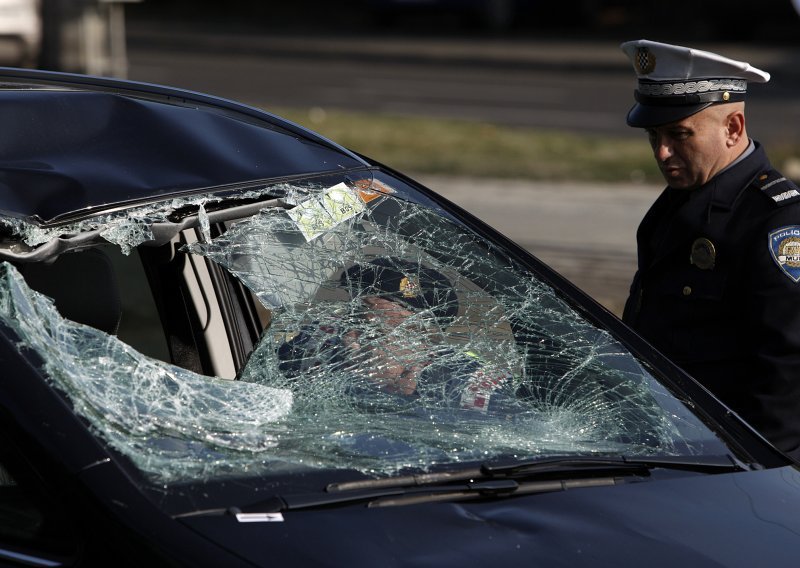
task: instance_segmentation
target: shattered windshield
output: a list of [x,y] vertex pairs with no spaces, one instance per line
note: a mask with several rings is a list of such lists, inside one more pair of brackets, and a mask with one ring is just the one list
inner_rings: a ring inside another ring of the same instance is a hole
[[280,201],[267,203],[253,215],[218,223],[220,230],[212,232],[201,207],[198,224],[199,239],[183,246],[178,253],[208,260],[241,281],[269,314],[268,323],[234,381],[204,376],[144,356],[109,334],[63,319],[46,300],[31,291],[10,264],[5,266],[0,289],[1,317],[44,361],[49,378],[71,398],[76,411],[90,422],[94,431],[154,481],[169,483],[234,475],[281,475],[310,468],[346,469],[381,476],[404,470],[503,457],[523,458],[570,454],[681,455],[724,451],[715,436],[609,333],[588,322],[560,294],[494,244],[391,178],[355,181],[344,179],[336,184],[300,183],[282,187]]

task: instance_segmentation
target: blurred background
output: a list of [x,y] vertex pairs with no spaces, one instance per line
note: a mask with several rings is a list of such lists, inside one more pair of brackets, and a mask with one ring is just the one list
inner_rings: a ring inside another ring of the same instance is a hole
[[573,281],[613,312],[620,314],[635,267],[635,232],[639,221],[663,185],[642,132],[625,126],[625,115],[633,102],[634,74],[618,45],[625,40],[644,38],[706,49],[753,64],[772,73],[770,84],[750,86],[747,113],[749,134],[764,143],[774,164],[789,177],[800,180],[800,0],[561,0],[226,0],[0,0],[0,64],[123,78],[186,88],[240,101],[279,114],[418,179],[497,228]]

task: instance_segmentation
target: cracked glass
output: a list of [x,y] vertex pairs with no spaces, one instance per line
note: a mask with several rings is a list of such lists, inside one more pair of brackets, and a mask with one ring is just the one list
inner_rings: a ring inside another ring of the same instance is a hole
[[[140,354],[114,336],[62,318],[46,298],[30,290],[11,264],[4,263],[0,283],[0,317],[42,361],[49,378],[68,398],[97,435],[155,481],[169,483],[229,476],[282,474],[314,468],[356,470],[372,476],[476,460],[574,454],[677,455],[725,452],[721,442],[611,334],[589,322],[557,292],[504,250],[393,178],[361,180],[343,177],[338,183],[296,182],[258,193],[281,196],[242,219],[210,220],[203,200],[194,201],[199,238],[179,252],[206,258],[242,282],[269,313],[268,324],[234,381],[200,375]],[[138,211],[114,223],[115,241],[124,249],[147,241],[149,225]],[[164,219],[173,206],[147,210],[148,218]],[[103,231],[103,222],[84,224]]]

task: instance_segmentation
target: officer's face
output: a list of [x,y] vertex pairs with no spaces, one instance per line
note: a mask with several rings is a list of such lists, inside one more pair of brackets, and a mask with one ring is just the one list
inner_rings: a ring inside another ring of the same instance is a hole
[[730,138],[729,115],[735,111],[727,105],[711,106],[696,114],[679,121],[647,129],[649,140],[659,167],[669,187],[680,189],[694,189],[704,184],[732,161],[737,156],[731,150]]

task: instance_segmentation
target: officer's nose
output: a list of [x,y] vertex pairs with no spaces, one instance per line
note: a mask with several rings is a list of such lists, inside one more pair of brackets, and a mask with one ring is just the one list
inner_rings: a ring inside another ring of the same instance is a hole
[[673,151],[671,145],[664,143],[663,141],[659,141],[659,142],[653,145],[654,156],[659,163],[664,162],[673,155]]

